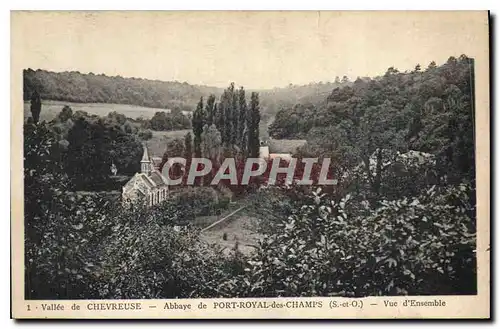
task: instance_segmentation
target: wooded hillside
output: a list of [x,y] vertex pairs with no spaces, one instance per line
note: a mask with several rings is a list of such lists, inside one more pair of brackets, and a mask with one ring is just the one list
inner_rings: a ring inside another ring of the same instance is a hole
[[136,78],[124,78],[120,76],[110,77],[103,74],[83,74],[79,72],[63,72],[59,73],[42,70],[23,69],[24,90],[23,94],[24,100],[29,100],[32,94],[36,89],[40,94],[42,99],[87,103],[105,103],[128,104],[150,107],[175,109],[192,111],[201,97],[206,97],[211,94],[220,94],[222,89],[214,87],[192,85],[174,81],[169,82]]
[[308,140],[307,151],[316,156],[333,156],[350,165],[365,161],[377,150],[386,149],[403,152],[409,149],[436,154],[448,171],[453,171],[458,177],[473,179],[474,154],[474,60],[462,54],[458,59],[451,56],[446,63],[440,66],[432,61],[425,70],[419,64],[410,72],[403,73],[392,67],[388,69],[384,76],[371,79],[358,79],[350,86],[334,89],[327,98],[323,106],[300,104],[284,109],[277,113],[275,121],[270,127],[270,135],[275,138],[304,138]]
[[[139,78],[125,78],[118,76],[112,77],[101,74],[83,74],[79,72],[56,72],[28,69],[23,71],[24,88],[23,95],[24,101],[29,100],[35,90],[39,92],[42,99],[84,103],[105,103],[126,104],[150,107],[175,109],[189,111],[194,111],[201,96],[207,98],[212,94],[218,97],[223,94],[224,88],[196,85],[192,85],[185,82],[151,80]],[[284,88],[276,88],[269,90],[253,89],[249,92],[258,92],[262,101],[263,118],[265,122],[281,109],[285,107],[304,102],[317,104],[323,102],[333,89],[351,83],[346,76],[342,80],[337,77],[335,82],[326,82],[312,83],[305,85],[290,85]]]

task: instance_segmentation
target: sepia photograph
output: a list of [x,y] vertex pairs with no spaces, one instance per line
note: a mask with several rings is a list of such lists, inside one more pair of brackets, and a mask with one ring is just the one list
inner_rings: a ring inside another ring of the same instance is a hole
[[[443,302],[437,298],[410,301],[410,297],[449,296],[478,296],[479,257],[489,252],[489,237],[489,194],[483,194],[481,220],[478,215],[479,189],[489,191],[489,116],[488,85],[488,12],[108,12],[18,12],[11,13],[13,58],[13,103],[20,104],[13,114],[20,140],[12,155],[20,165],[19,212],[13,212],[12,220],[20,223],[19,276],[23,301],[91,300],[84,310],[123,310],[131,312],[141,308],[140,300],[171,300],[157,307],[165,310],[189,308],[175,300],[214,299],[213,310],[275,307],[239,302],[242,298],[258,298],[262,301],[301,297],[280,307],[292,310],[338,306],[315,297],[359,299],[370,297],[405,297],[409,307],[440,307]],[[489,255],[481,273],[489,295]],[[60,303],[39,305],[38,310],[59,310]],[[99,300],[135,300],[119,304],[103,304]],[[483,72],[480,89],[477,73],[482,67]],[[487,174],[481,186],[477,178]]]

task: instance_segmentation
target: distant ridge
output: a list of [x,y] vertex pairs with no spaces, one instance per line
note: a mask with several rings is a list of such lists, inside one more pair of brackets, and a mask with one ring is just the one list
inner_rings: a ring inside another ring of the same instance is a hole
[[[224,88],[200,85],[193,85],[186,82],[153,80],[135,77],[108,76],[103,74],[83,73],[76,71],[56,72],[39,69],[35,70],[28,68],[23,71],[23,99],[28,101],[35,90],[39,92],[42,99],[49,100],[83,103],[101,103],[134,105],[154,108],[175,109],[186,111],[193,111],[202,96],[205,100],[210,94],[214,94],[217,98],[222,94]],[[333,89],[343,84],[328,82],[318,82],[305,85],[290,85],[286,87],[262,90],[246,88],[248,92],[255,91],[259,93],[261,102],[261,110],[264,115],[271,116],[282,108],[292,106],[297,103],[303,102],[316,104],[324,102]]]
[[201,97],[207,97],[211,94],[219,95],[223,89],[215,87],[192,85],[185,82],[152,80],[140,78],[124,78],[120,76],[109,76],[91,73],[85,74],[76,71],[68,72],[54,72],[43,70],[24,69],[23,74],[23,100],[29,100],[34,90],[38,91],[43,99],[84,103],[109,103],[134,105],[157,108],[179,109],[189,111],[193,109]]

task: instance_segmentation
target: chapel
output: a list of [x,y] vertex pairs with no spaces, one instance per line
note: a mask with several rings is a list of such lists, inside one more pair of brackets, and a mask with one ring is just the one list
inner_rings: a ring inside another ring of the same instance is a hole
[[135,174],[122,188],[122,200],[124,204],[135,203],[142,200],[146,205],[151,206],[159,203],[168,198],[168,192],[169,192],[167,179],[163,176],[153,158],[150,158],[147,147],[145,145],[141,162],[141,171]]

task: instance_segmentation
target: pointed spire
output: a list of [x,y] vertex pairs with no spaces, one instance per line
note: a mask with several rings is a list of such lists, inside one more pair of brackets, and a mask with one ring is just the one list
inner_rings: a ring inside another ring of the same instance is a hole
[[148,150],[145,144],[143,147],[144,151],[143,156],[141,162],[150,162],[149,156],[148,154]]
[[143,146],[144,150],[143,156],[141,162],[141,172],[147,174],[149,174],[152,170],[152,163],[150,159],[148,154],[148,150],[146,145]]

